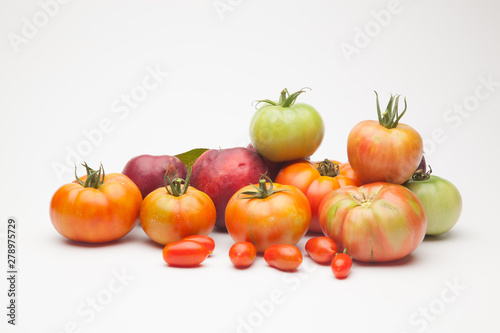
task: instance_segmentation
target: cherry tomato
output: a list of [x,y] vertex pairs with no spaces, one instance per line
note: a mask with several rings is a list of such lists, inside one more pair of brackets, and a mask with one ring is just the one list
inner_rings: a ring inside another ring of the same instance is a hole
[[229,251],[229,257],[232,263],[236,267],[247,267],[251,265],[255,260],[257,252],[255,245],[250,242],[237,242],[232,245]]
[[202,244],[198,242],[190,240],[181,240],[176,242],[170,243],[165,246],[162,253],[164,261],[170,266],[187,267],[197,266],[201,263],[207,258],[209,254],[209,250]]
[[105,174],[102,165],[97,172],[84,163],[87,171],[87,175],[76,180],[72,183],[66,184],[60,187],[53,196],[50,205],[50,218],[55,229],[63,236],[71,240],[92,243],[101,243],[116,240],[128,234],[137,224],[142,197],[140,190],[127,176],[117,173]]
[[267,263],[271,266],[281,270],[288,271],[292,271],[297,269],[301,264],[303,260],[302,254],[298,248],[292,245],[288,244],[278,244],[268,247],[264,253],[264,258]]
[[206,247],[209,252],[209,254],[213,253],[213,251],[215,247],[215,243],[213,239],[211,237],[203,235],[191,235],[189,236],[184,238],[184,240],[190,240],[198,242],[202,244]]
[[314,237],[310,239],[306,242],[305,249],[311,258],[315,261],[322,264],[327,264],[331,263],[331,262],[338,250],[336,243],[330,238],[325,236],[319,237]]
[[331,266],[334,276],[339,279],[343,279],[345,278],[349,275],[351,267],[352,267],[352,259],[345,251],[342,253],[337,253],[333,259],[331,263]]

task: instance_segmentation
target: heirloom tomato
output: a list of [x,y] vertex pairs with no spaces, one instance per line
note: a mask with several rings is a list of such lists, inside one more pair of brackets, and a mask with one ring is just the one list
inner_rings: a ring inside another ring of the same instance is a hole
[[147,236],[157,243],[164,245],[175,242],[192,235],[202,235],[206,236],[211,232],[215,225],[216,215],[216,210],[214,204],[208,195],[189,185],[191,170],[189,169],[186,180],[177,178],[171,181],[166,173],[165,176],[165,186],[157,189],[153,191],[144,198],[140,211],[140,219],[141,225]]
[[300,190],[293,186],[278,184],[273,184],[267,176],[262,175],[257,185],[247,185],[235,193],[228,202],[225,215],[227,231],[235,242],[247,241],[253,243],[259,253],[263,253],[269,246],[277,244],[295,244],[302,238],[309,228],[311,217],[310,206],[306,197]]
[[363,183],[380,182],[387,182],[397,184],[401,184],[408,180],[416,170],[423,155],[423,141],[418,132],[410,126],[398,122],[406,111],[406,98],[404,111],[399,115],[398,110],[399,96],[391,96],[385,112],[381,113],[377,94],[377,103],[378,121],[366,120],[359,123],[352,129],[348,137],[347,149],[349,161],[355,173]]
[[357,188],[353,186],[341,188],[327,195],[322,202],[319,209],[320,222],[324,234],[334,240],[340,250],[347,248],[354,259],[366,262],[383,262],[395,260],[402,258],[414,251],[423,240],[427,225],[424,209],[419,199],[409,190],[401,185],[378,182],[367,184]]
[[50,205],[50,216],[52,224],[61,235],[71,240],[92,243],[101,243],[116,240],[128,234],[137,224],[142,197],[140,190],[127,176],[117,173],[105,174],[102,164],[98,170],[93,170],[84,163],[88,175],[80,178],[75,175],[76,179],[73,183],[63,185],[53,195]]
[[341,187],[358,184],[353,179],[340,173],[339,165],[327,159],[322,162],[316,163],[305,160],[298,160],[287,165],[281,170],[276,178],[277,183],[295,186],[305,194],[310,204],[311,210],[311,224],[309,230],[313,232],[321,232],[321,227],[319,222],[318,211],[319,206],[324,197],[329,193]]
[[459,191],[450,181],[431,174],[432,170],[429,166],[429,171],[425,173],[417,171],[408,182],[402,184],[412,191],[420,200],[425,210],[427,218],[427,226],[426,235],[440,235],[450,230],[457,222],[461,214],[462,206],[462,199]]
[[257,110],[251,121],[250,128],[250,138],[253,146],[258,153],[266,159],[272,162],[280,162],[289,161],[306,157],[312,155],[317,149],[321,143],[324,135],[324,123],[319,113],[310,105],[303,103],[295,103],[298,96],[306,90],[303,89],[292,94],[288,93],[286,88],[281,93],[280,100],[276,102],[269,100],[262,100],[257,102],[265,104]]

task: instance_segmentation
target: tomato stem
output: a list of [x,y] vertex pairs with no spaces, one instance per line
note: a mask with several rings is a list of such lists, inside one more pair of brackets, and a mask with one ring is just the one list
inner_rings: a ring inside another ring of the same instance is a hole
[[391,93],[391,96],[385,111],[382,114],[381,111],[379,101],[378,93],[375,91],[376,96],[377,112],[379,124],[389,129],[397,127],[399,123],[399,121],[405,113],[407,109],[407,103],[405,97],[404,100],[405,107],[402,113],[398,115],[398,108],[400,95],[395,95],[394,97]]
[[[263,199],[268,197],[276,193],[286,191],[288,190],[274,190],[274,186],[272,181],[266,174],[262,174],[259,180],[258,187],[253,184],[250,185],[256,189],[256,191],[245,191],[238,194],[238,198],[243,199]],[[244,197],[240,198],[239,195],[247,195]],[[270,183],[268,188],[267,183]]]
[[192,168],[189,166],[187,174],[186,179],[176,178],[172,180],[168,177],[168,171],[165,172],[164,177],[164,184],[165,188],[170,195],[177,197],[183,195],[187,192],[189,186]]
[[319,163],[317,169],[319,172],[321,176],[328,176],[333,178],[339,175],[339,166],[337,163],[333,163],[330,159],[326,159],[325,160]]
[[273,106],[289,107],[293,105],[295,103],[298,96],[303,93],[307,90],[311,90],[311,88],[306,87],[301,89],[301,90],[291,94],[289,94],[288,90],[285,88],[281,91],[279,101],[277,102],[268,99],[264,100],[260,100],[256,101],[255,107],[257,108],[258,104],[263,103],[269,104]]
[[411,179],[415,181],[421,181],[430,179],[431,173],[432,173],[432,169],[430,165],[428,165],[429,170],[426,172],[420,169],[416,170]]
[[89,188],[89,187],[97,189],[104,183],[105,173],[104,169],[101,162],[99,169],[97,171],[89,167],[86,162],[82,163],[82,165],[86,168],[87,176],[87,177],[84,183],[77,175],[76,169],[77,171],[76,164],[75,167],[75,177],[77,181],[80,185],[84,187]]

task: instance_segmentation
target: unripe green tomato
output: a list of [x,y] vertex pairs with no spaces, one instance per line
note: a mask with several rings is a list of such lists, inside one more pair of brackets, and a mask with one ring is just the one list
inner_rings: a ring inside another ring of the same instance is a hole
[[461,214],[462,206],[462,199],[459,191],[450,181],[434,175],[430,175],[429,179],[418,180],[412,179],[403,184],[417,196],[423,205],[427,218],[427,226],[426,235],[440,235],[450,230],[457,222]]

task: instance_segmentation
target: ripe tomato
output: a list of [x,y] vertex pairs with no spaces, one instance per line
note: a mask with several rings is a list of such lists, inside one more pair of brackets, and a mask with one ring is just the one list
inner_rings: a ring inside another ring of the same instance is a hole
[[[211,232],[215,225],[216,215],[215,205],[207,194],[189,186],[190,170],[189,171],[186,180],[176,179],[172,182],[165,174],[165,187],[158,188],[145,197],[141,206],[140,213],[141,226],[149,238],[158,243],[163,245],[180,240],[191,235],[207,235]],[[167,179],[169,183],[167,186]]]
[[209,254],[213,253],[213,251],[215,247],[215,243],[213,239],[212,238],[205,235],[193,235],[183,238],[183,240],[190,240],[198,242],[202,244],[206,247],[209,252]]
[[306,196],[311,206],[311,224],[309,230],[315,232],[321,232],[321,227],[319,222],[318,211],[319,206],[324,197],[329,193],[341,187],[358,184],[348,176],[340,174],[338,165],[329,160],[315,163],[302,159],[291,163],[287,165],[281,170],[276,178],[276,183],[291,185],[296,187],[302,191]]
[[384,262],[399,259],[407,255],[417,248],[424,238],[427,224],[424,209],[419,199],[404,186],[386,183],[372,183],[357,187],[347,187],[341,188],[331,193],[324,198],[319,210],[321,226],[325,235],[333,239],[341,250],[347,248],[354,259],[366,262]]
[[252,144],[256,151],[266,159],[272,162],[280,162],[293,160],[303,158],[312,155],[317,149],[321,143],[324,135],[324,124],[320,115],[312,106],[302,103],[295,103],[296,98],[306,90],[301,90],[290,95],[285,88],[281,93],[280,99],[277,103],[269,100],[262,100],[258,102],[266,104],[259,108],[252,118],[250,126],[250,137]]
[[392,96],[385,112],[381,115],[377,96],[377,109],[379,117],[379,121],[368,120],[358,123],[350,132],[347,145],[348,159],[353,169],[363,183],[379,182],[379,181],[397,184],[402,184],[410,178],[417,168],[422,157],[423,151],[423,141],[418,132],[408,125],[398,123],[406,110],[406,99],[405,103],[405,110],[398,116],[398,108],[399,96]]
[[61,235],[71,240],[92,243],[102,243],[120,239],[131,231],[137,224],[137,220],[142,199],[141,193],[137,186],[126,176],[118,173],[105,174],[102,165],[97,172],[84,163],[87,171],[87,176],[79,178],[72,183],[61,186],[53,195],[50,205],[50,216],[52,224]]
[[268,247],[264,253],[264,258],[267,263],[271,266],[281,270],[288,271],[292,271],[297,269],[301,264],[303,260],[303,256],[298,248],[292,245],[288,244],[278,244]]
[[402,184],[412,191],[418,197],[422,204],[426,213],[427,219],[427,224],[426,235],[440,235],[450,230],[457,222],[461,214],[462,206],[462,199],[459,191],[450,181],[431,174],[433,169],[426,173],[417,171],[408,182]]
[[325,236],[319,237],[314,237],[310,239],[306,242],[305,249],[311,258],[318,263],[323,264],[327,264],[331,263],[331,262],[338,250],[336,243],[330,238]]
[[171,266],[186,267],[190,267],[199,265],[201,263],[208,257],[209,253],[208,249],[202,244],[198,242],[189,240],[181,240],[171,243],[167,244],[164,248],[162,252],[163,258],[166,263]]
[[229,257],[232,263],[236,267],[247,267],[251,265],[255,260],[257,252],[254,244],[250,242],[237,242],[232,245],[229,251]]
[[248,241],[255,245],[259,253],[263,253],[269,246],[277,244],[295,244],[302,238],[309,228],[311,216],[310,206],[304,194],[294,186],[277,184],[273,184],[267,176],[263,175],[260,179],[259,184],[246,186],[235,193],[228,202],[225,215],[226,224],[228,232],[235,242]]
[[345,251],[342,253],[337,253],[334,257],[331,263],[331,267],[334,274],[336,278],[340,279],[344,279],[345,278],[349,275],[351,267],[352,267],[352,259]]

